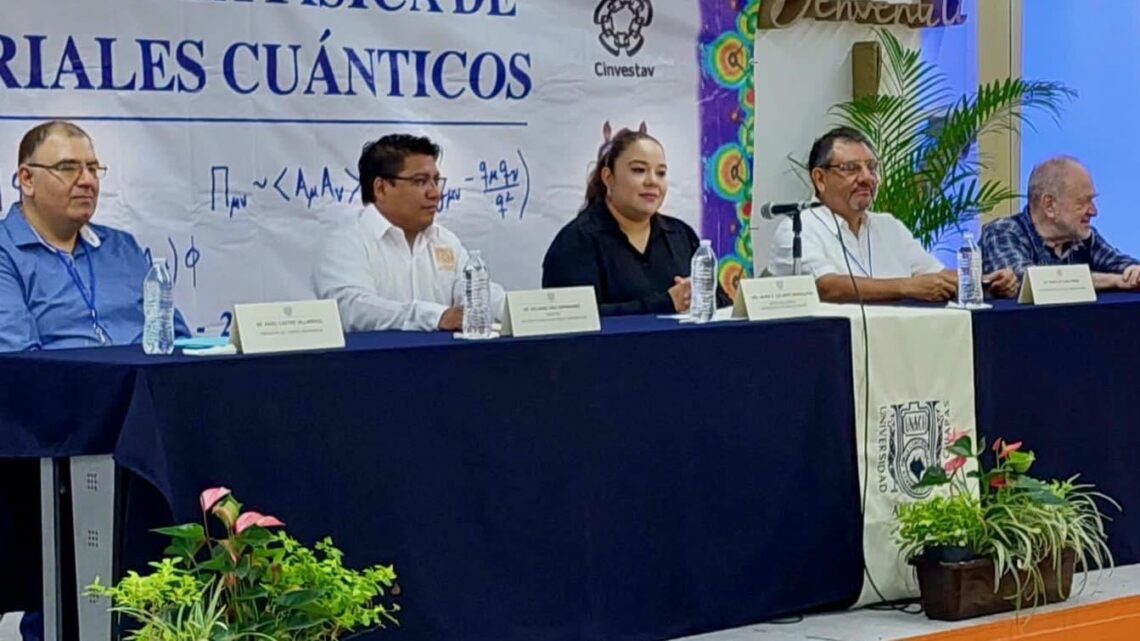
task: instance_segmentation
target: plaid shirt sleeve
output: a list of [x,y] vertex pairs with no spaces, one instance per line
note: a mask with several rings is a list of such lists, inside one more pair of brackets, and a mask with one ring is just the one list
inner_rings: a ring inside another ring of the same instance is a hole
[[1020,280],[1023,276],[1026,268],[1035,265],[1030,240],[1024,237],[1020,227],[1012,217],[994,221],[984,226],[982,230],[980,245],[983,258],[983,272],[988,274],[1004,268],[1011,268]]
[[1113,273],[1118,274],[1123,272],[1128,266],[1139,263],[1136,259],[1120,251],[1109,243],[1094,229],[1091,240],[1090,259],[1092,272]]

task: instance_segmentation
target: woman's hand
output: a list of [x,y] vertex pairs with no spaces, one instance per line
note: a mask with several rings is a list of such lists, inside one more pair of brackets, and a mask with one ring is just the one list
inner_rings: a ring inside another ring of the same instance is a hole
[[674,281],[674,285],[667,290],[673,302],[676,311],[680,313],[687,312],[691,305],[691,279],[675,276]]

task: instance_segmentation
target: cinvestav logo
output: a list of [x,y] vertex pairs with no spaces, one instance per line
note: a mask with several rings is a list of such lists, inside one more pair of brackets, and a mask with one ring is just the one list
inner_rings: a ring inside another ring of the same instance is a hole
[[[623,51],[626,57],[634,57],[641,51],[646,42],[645,29],[651,25],[653,20],[653,8],[651,0],[600,0],[594,10],[593,21],[600,29],[598,40],[601,46],[614,57],[621,58]],[[656,66],[640,64],[615,64],[598,61],[593,64],[596,77],[642,79],[654,77]]]
[[594,23],[602,29],[598,41],[612,56],[619,57],[623,50],[630,57],[635,56],[645,44],[645,36],[641,31],[652,24],[653,10],[651,0],[600,0],[594,11]]

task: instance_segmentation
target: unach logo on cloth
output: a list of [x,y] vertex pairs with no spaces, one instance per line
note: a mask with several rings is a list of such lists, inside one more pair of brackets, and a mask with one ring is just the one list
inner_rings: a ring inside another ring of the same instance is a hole
[[923,473],[930,466],[941,462],[943,436],[950,428],[949,400],[926,400],[884,405],[880,407],[880,418],[878,440],[879,457],[877,473],[880,493],[900,492],[914,499],[926,498],[932,491],[931,487],[917,487]]
[[600,42],[604,48],[614,56],[619,56],[622,51],[631,57],[637,54],[646,42],[642,31],[652,23],[653,9],[651,0],[601,0],[595,8],[594,23],[601,27]]

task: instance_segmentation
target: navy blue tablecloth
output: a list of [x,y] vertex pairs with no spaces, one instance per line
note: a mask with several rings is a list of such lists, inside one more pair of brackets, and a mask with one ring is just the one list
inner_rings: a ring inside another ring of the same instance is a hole
[[1135,378],[1140,356],[1140,294],[1101,294],[1098,304],[1042,307],[1020,307],[1010,301],[999,301],[992,310],[973,313],[977,418],[980,431],[991,444],[995,437],[1024,441],[1027,448],[1036,451],[1035,477],[1064,479],[1080,472],[1082,482],[1091,483],[1123,504],[1123,514],[1110,508],[1109,544],[1118,564],[1140,563],[1140,396],[1140,379]]
[[[188,357],[146,358],[134,347],[24,355],[0,363],[0,384],[13,386],[11,400],[31,404],[40,394],[77,385],[98,407],[94,413],[54,407],[39,429],[32,407],[0,411],[0,422],[10,443],[1,455],[40,456],[113,451],[120,464],[159,487],[179,521],[197,520],[197,493],[210,485],[231,486],[247,507],[278,516],[304,542],[330,534],[352,564],[394,563],[400,576],[404,626],[394,636],[409,639],[657,639],[737,625],[854,600],[861,583],[861,535],[853,435],[849,325],[839,319],[693,327],[645,317],[606,320],[603,333],[568,337],[465,343],[440,334],[366,334],[349,336],[349,349],[333,352],[201,360]],[[160,524],[128,511],[127,528]],[[57,382],[34,381],[30,373],[49,375]]]

